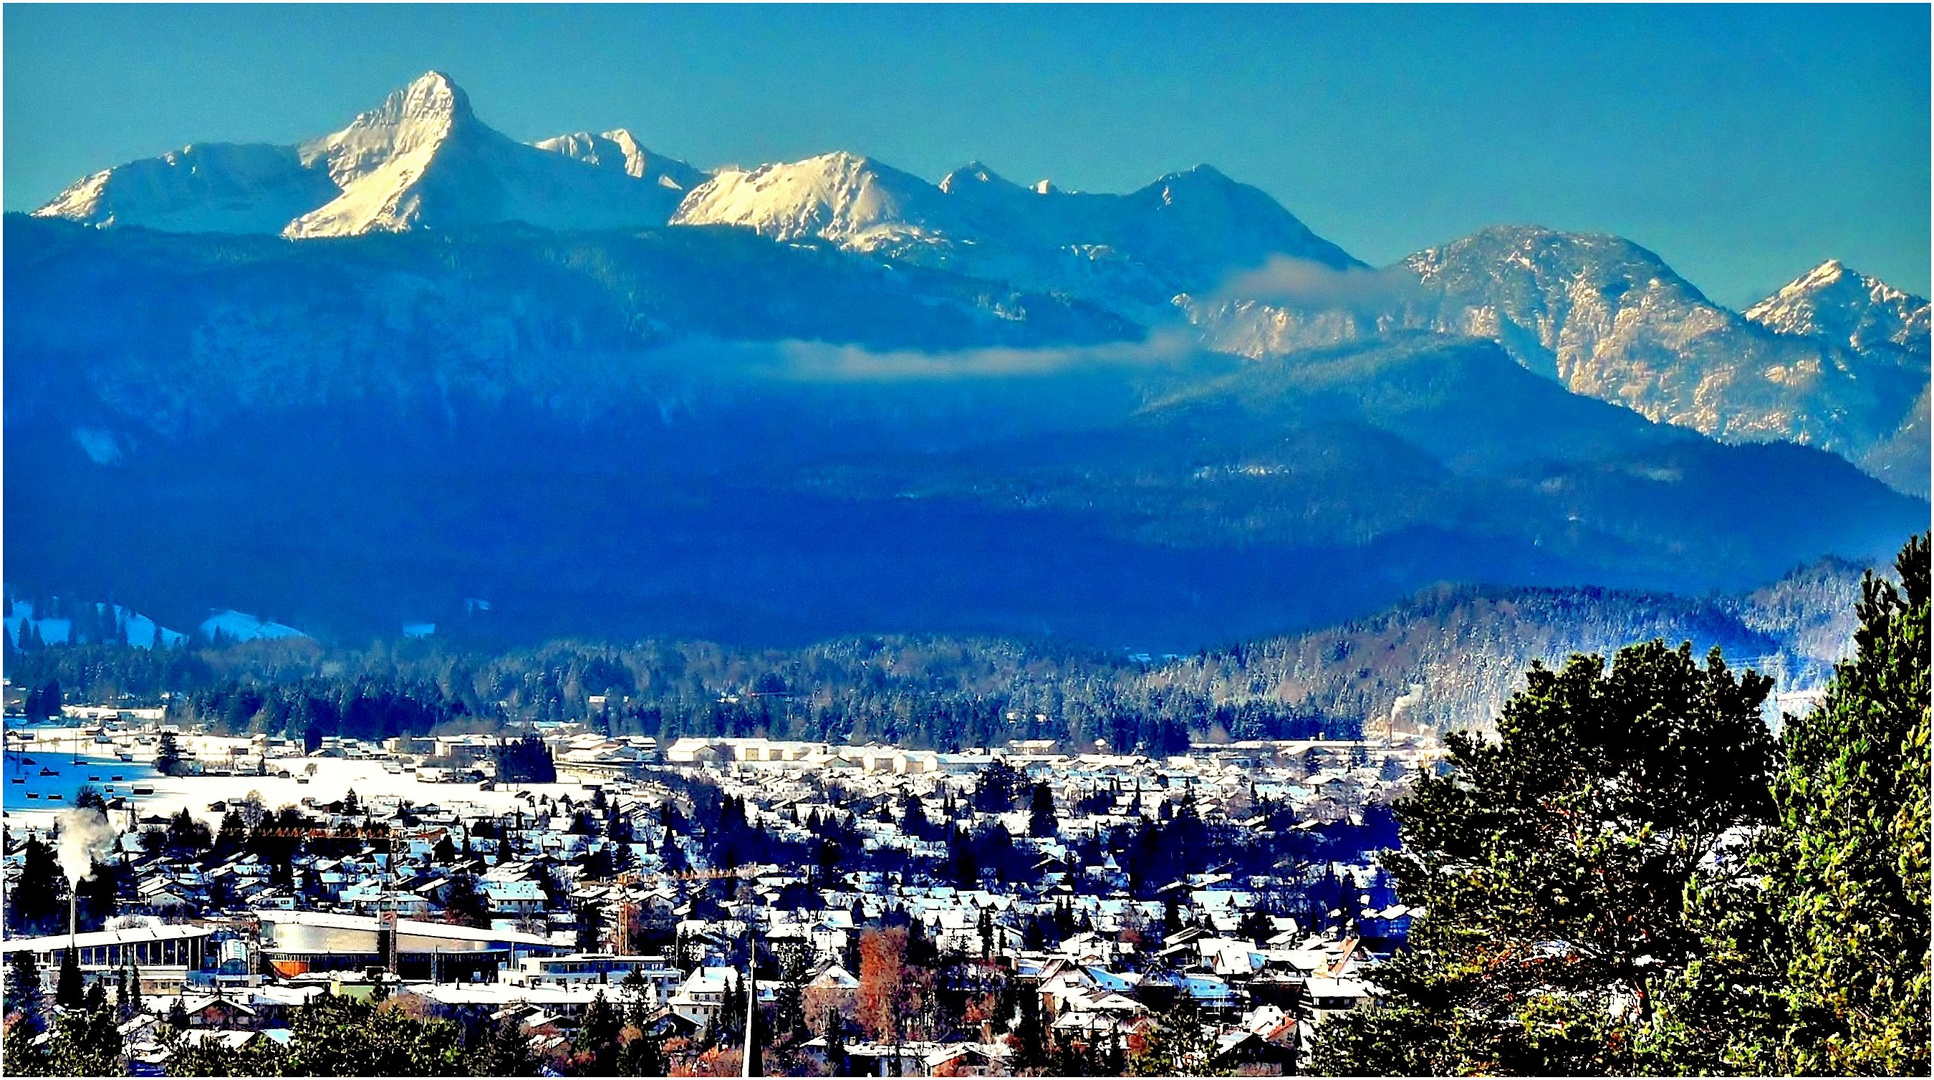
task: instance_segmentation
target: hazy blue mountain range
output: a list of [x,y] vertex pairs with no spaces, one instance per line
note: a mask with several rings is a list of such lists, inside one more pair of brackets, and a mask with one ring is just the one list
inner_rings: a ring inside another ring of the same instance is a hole
[[1715,306],[1643,249],[1617,239],[1498,228],[1373,272],[1256,190],[1203,166],[1121,196],[1012,185],[976,163],[934,184],[849,153],[710,175],[646,149],[624,130],[517,143],[485,127],[450,80],[430,74],[338,132],[292,147],[200,147],[94,174],[6,229],[6,422],[9,582],[113,600],[191,624],[210,606],[262,611],[294,626],[357,635],[440,618],[487,597],[504,633],[649,632],[795,640],[854,631],[1050,633],[1108,645],[1183,649],[1349,618],[1441,581],[1674,589],[1743,588],[1823,555],[1880,558],[1926,521],[1926,465],[1927,304],[1872,281],[1816,271],[1743,316]]

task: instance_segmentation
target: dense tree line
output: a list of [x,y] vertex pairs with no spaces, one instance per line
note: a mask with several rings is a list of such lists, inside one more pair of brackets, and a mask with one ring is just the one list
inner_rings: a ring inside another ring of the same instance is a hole
[[490,653],[435,639],[341,650],[300,639],[154,649],[95,643],[8,651],[9,675],[44,701],[49,686],[89,700],[120,693],[150,704],[172,691],[184,716],[229,731],[381,737],[456,728],[491,729],[506,720],[594,718],[613,734],[766,736],[855,743],[875,741],[942,749],[1035,737],[1160,755],[1181,751],[1190,739],[1348,737],[1420,686],[1410,718],[1439,726],[1496,714],[1533,660],[1557,664],[1573,652],[1608,652],[1625,642],[1660,637],[1717,647],[1804,684],[1820,676],[1847,644],[1859,568],[1829,560],[1747,595],[1698,599],[1617,590],[1447,587],[1426,592],[1381,614],[1340,626],[1156,661],[1051,643],[982,638],[851,637],[788,649],[731,647],[709,642],[649,640],[625,645],[563,641]]
[[507,740],[494,748],[493,755],[496,767],[496,777],[502,782],[536,783],[556,783],[556,768],[548,748],[542,740],[533,736],[515,740]]
[[1399,809],[1403,848],[1386,860],[1403,900],[1428,911],[1411,926],[1410,949],[1376,971],[1379,1002],[1323,1026],[1312,1064],[1338,1074],[1925,1073],[1929,1068],[1929,547],[1925,534],[1909,543],[1897,560],[1898,583],[1868,575],[1860,591],[1855,657],[1839,665],[1825,700],[1805,716],[1789,718],[1776,745],[1759,717],[1769,680],[1730,671],[1715,649],[1700,666],[1689,647],[1629,646],[1610,661],[1582,655],[1556,670],[1537,667],[1497,720],[1497,738],[1453,736],[1451,773],[1421,780]]

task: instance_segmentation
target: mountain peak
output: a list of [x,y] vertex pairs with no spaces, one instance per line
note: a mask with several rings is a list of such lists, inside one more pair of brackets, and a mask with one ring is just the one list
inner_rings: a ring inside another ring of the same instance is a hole
[[954,194],[972,185],[979,185],[991,190],[1019,190],[1019,186],[1006,179],[978,160],[973,160],[949,172],[938,185],[942,192]]
[[1850,273],[1849,269],[1837,258],[1829,258],[1791,283],[1785,288],[1816,288],[1837,282]]
[[938,227],[946,212],[939,191],[925,181],[863,155],[845,151],[833,151],[794,162],[768,164],[749,171],[725,169],[692,190],[672,218],[672,224],[724,224],[745,227],[773,239],[786,242],[810,235],[866,249],[884,240]]
[[1195,183],[1206,185],[1232,186],[1237,183],[1212,165],[1202,163],[1189,168],[1164,175],[1159,182],[1164,184]]
[[412,81],[403,92],[405,114],[423,116],[449,116],[470,113],[468,96],[444,73],[432,70]]
[[350,128],[395,127],[416,124],[448,125],[474,118],[467,94],[446,75],[433,70],[415,79],[405,87],[391,93],[378,109],[360,114]]
[[1924,356],[1928,350],[1929,302],[1851,268],[1831,257],[1745,310],[1745,317],[1778,333],[1824,337],[1863,353],[1889,347]]
[[477,126],[466,94],[443,73],[431,70],[388,96],[379,108],[361,113],[343,130],[301,145],[298,150],[304,165],[326,159],[329,176],[340,187],[345,187],[397,157],[429,149],[445,140],[460,127]]
[[705,174],[688,163],[655,153],[640,143],[630,130],[623,128],[616,128],[599,134],[581,131],[541,140],[531,144],[538,149],[558,154],[597,168],[620,172],[632,178],[647,181],[669,191],[683,192],[706,180]]

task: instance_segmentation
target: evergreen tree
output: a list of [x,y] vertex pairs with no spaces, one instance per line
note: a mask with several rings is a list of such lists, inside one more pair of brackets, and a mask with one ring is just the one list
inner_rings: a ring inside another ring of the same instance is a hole
[[1050,1065],[1047,1029],[1039,990],[1031,984],[1023,984],[1018,987],[1015,1014],[1013,1068],[1020,1074],[1034,1074]]
[[1498,722],[1499,740],[1450,735],[1451,774],[1420,778],[1399,811],[1404,849],[1384,856],[1402,898],[1428,911],[1410,927],[1411,950],[1377,969],[1381,1001],[1324,1024],[1313,1059],[1317,1071],[1359,1074],[1444,1074],[1472,1071],[1547,1074],[1623,1072],[1658,1068],[1659,996],[1701,960],[1706,942],[1688,911],[1688,897],[1725,836],[1768,823],[1774,745],[1758,712],[1772,681],[1750,672],[1735,678],[1714,649],[1701,669],[1687,644],[1674,651],[1657,641],[1620,650],[1609,669],[1600,657],[1576,656],[1557,672],[1535,664]]
[[37,835],[31,835],[21,849],[22,861],[20,874],[7,891],[9,925],[18,932],[30,935],[52,933],[65,916],[61,885],[63,878],[53,847],[42,842]]
[[165,776],[173,776],[180,773],[182,765],[182,757],[176,736],[172,731],[166,731],[161,734],[154,766],[157,772]]
[[1056,834],[1058,824],[1051,790],[1048,784],[1044,782],[1033,784],[1030,799],[1028,834],[1033,837],[1050,837]]
[[77,950],[65,947],[62,951],[61,965],[57,980],[55,1003],[65,1009],[79,1009],[83,1003],[84,991],[82,975],[78,963]]
[[532,1045],[530,1037],[521,1021],[515,1017],[506,1017],[489,1028],[485,1036],[468,1057],[470,1074],[479,1077],[505,1077],[536,1076],[541,1075],[543,1064]]
[[48,1048],[48,1067],[51,1074],[59,1076],[113,1076],[125,1074],[124,1043],[111,1011],[104,1006],[95,1009],[79,1010],[65,1014],[56,1022]]
[[1787,762],[1773,790],[1780,812],[1779,848],[1771,860],[1773,911],[1790,949],[1784,974],[1785,1027],[1774,1056],[1756,1063],[1772,1072],[1921,1074],[1930,1060],[1929,813],[1929,542],[1925,533],[1910,541],[1896,559],[1899,586],[1868,573],[1863,583],[1854,659],[1839,665],[1823,701],[1809,715],[1789,721],[1782,733]]
[[35,691],[30,693],[26,706],[28,721],[52,719],[61,715],[64,696],[58,680],[52,680]]
[[236,809],[231,809],[224,814],[215,837],[210,861],[219,862],[241,851],[247,846],[247,827],[240,813]]
[[32,950],[22,949],[15,952],[9,957],[4,992],[4,1012],[6,1016],[20,1015],[23,1023],[29,1025],[35,1034],[45,1030],[43,1017],[44,999],[41,977]]
[[599,989],[583,1016],[574,1045],[577,1054],[588,1059],[583,1071],[588,1075],[615,1075],[619,1049],[618,1043],[623,1021],[607,1001],[603,991]]

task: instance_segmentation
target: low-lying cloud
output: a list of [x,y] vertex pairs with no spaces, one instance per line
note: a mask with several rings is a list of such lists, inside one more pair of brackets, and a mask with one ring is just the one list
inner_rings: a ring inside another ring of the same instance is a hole
[[731,342],[693,338],[654,351],[655,361],[692,372],[806,383],[869,383],[924,382],[978,379],[1020,379],[1174,366],[1188,363],[1205,355],[1202,346],[1187,330],[1160,330],[1141,340],[1039,347],[985,346],[951,350],[892,349],[878,350],[861,345],[791,339],[768,342]]
[[1400,268],[1380,270],[1366,268],[1340,269],[1308,260],[1275,255],[1261,267],[1233,275],[1213,294],[1218,301],[1249,300],[1308,311],[1341,310],[1357,313],[1380,313],[1421,297],[1421,289],[1415,277]]
[[1180,363],[1201,352],[1200,345],[1183,333],[1159,333],[1141,341],[1033,348],[992,346],[949,351],[896,350],[876,351],[858,346],[799,341],[777,342],[774,350],[783,363],[774,375],[806,381],[905,381],[1046,376],[1120,368],[1142,368]]

